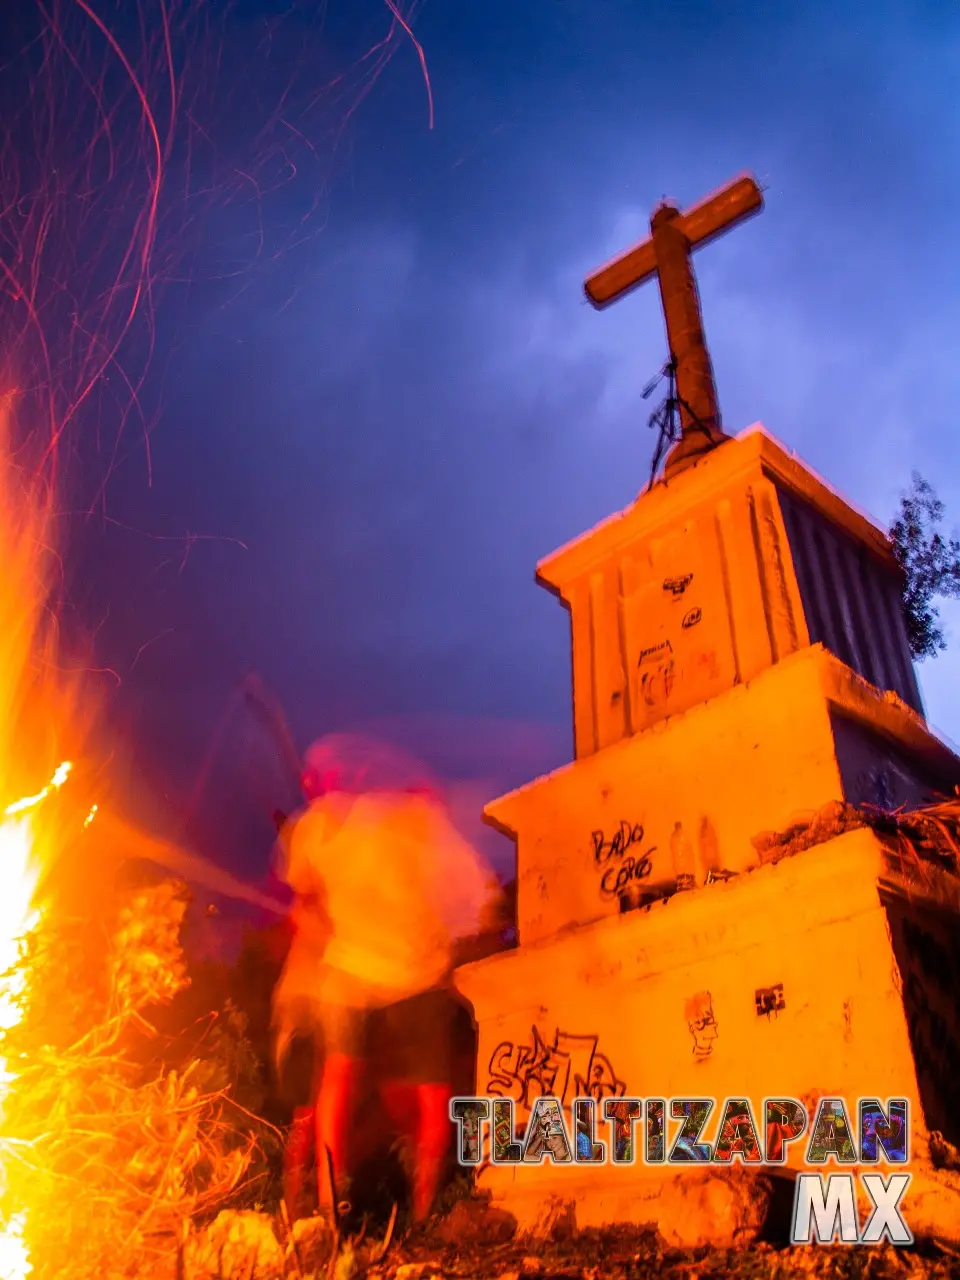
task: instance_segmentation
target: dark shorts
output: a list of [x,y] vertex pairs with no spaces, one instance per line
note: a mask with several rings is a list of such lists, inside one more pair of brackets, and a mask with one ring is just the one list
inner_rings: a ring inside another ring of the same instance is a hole
[[277,1066],[277,1080],[279,1094],[285,1105],[292,1109],[311,1106],[315,1100],[319,1086],[322,1063],[322,1043],[319,1030],[315,1033],[301,1030],[294,1034]]
[[452,990],[436,988],[385,1007],[371,1010],[327,1006],[322,1013],[324,1046],[327,1053],[338,1053],[351,1058],[368,1060],[383,1079],[412,1084],[447,1084],[452,1072],[454,1027],[459,1005],[456,995]]

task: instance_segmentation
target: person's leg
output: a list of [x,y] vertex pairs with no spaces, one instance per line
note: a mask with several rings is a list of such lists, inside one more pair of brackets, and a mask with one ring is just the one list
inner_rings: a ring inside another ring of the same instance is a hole
[[324,1010],[325,1053],[315,1112],[315,1126],[320,1204],[328,1209],[344,1198],[351,1170],[351,1134],[356,1103],[363,1076],[365,1027],[365,1015],[360,1009],[334,1008]]
[[305,1201],[305,1182],[313,1152],[314,1114],[315,1037],[313,1033],[300,1030],[287,1039],[279,1056],[277,1064],[279,1089],[281,1096],[292,1109],[293,1117],[284,1149],[283,1164],[284,1198],[291,1220],[295,1220],[308,1210]]
[[296,1107],[284,1150],[283,1182],[284,1188],[284,1200],[291,1221],[296,1221],[304,1208],[304,1189],[307,1171],[313,1151],[314,1141],[314,1107]]
[[422,1223],[428,1217],[437,1197],[445,1170],[451,1132],[448,1110],[451,1086],[447,1083],[426,1083],[417,1086],[417,1120],[415,1173],[412,1191],[412,1216],[415,1223]]
[[381,1085],[380,1092],[385,1112],[392,1128],[401,1136],[414,1140],[416,1126],[415,1122],[417,1101],[416,1092],[417,1086],[409,1082],[391,1078]]
[[433,1206],[444,1174],[451,1132],[448,1110],[450,1091],[454,998],[446,990],[432,990],[398,1003],[384,1011],[384,1027],[388,1042],[385,1060],[390,1073],[382,1091],[385,1104],[394,1114],[406,1121],[404,1128],[413,1141],[414,1169],[411,1191],[411,1212],[415,1223],[424,1222]]

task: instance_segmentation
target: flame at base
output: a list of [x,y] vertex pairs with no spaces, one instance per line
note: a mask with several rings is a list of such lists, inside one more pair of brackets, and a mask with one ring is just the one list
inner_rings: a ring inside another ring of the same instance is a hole
[[30,1275],[32,1269],[26,1244],[23,1238],[25,1215],[21,1213],[14,1216],[7,1224],[0,1237],[0,1280],[23,1280]]
[[[37,852],[36,811],[43,801],[66,780],[71,768],[66,761],[56,771],[48,784],[38,793],[8,805],[0,823],[0,975],[0,1032],[8,1031],[22,1019],[29,975],[20,964],[23,942],[39,923],[40,913],[34,903],[41,867]],[[19,1212],[0,1228],[0,1280],[24,1280],[31,1272],[29,1253],[24,1238],[26,1215]],[[16,1085],[16,1073],[8,1061],[0,1059],[0,1134],[3,1126],[5,1100]],[[0,1193],[7,1188],[7,1168],[0,1164]]]

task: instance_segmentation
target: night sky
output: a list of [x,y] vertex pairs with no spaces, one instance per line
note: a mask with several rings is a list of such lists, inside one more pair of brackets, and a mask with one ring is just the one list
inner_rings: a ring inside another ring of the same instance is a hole
[[[652,284],[600,315],[581,300],[584,275],[645,234],[651,209],[666,195],[687,206],[746,169],[765,185],[766,210],[695,259],[725,425],[732,433],[758,420],[856,503],[887,524],[914,467],[931,480],[954,520],[960,522],[958,304],[960,11],[945,0],[777,5],[589,0],[428,0],[413,23],[427,61],[435,119],[414,45],[398,31],[389,64],[355,106],[331,98],[313,145],[314,175],[277,188],[262,207],[269,252],[256,253],[256,228],[227,201],[212,201],[185,268],[157,304],[156,344],[145,394],[155,406],[149,455],[135,425],[108,480],[105,505],[77,537],[76,611],[95,635],[98,662],[121,676],[103,689],[135,789],[129,803],[176,829],[220,731],[223,736],[189,832],[202,850],[256,878],[266,865],[270,809],[291,800],[266,738],[243,710],[227,714],[238,680],[255,668],[285,705],[299,739],[371,723],[419,748],[457,788],[460,810],[476,819],[481,802],[571,758],[569,631],[564,609],[532,581],[536,561],[634,498],[646,479],[654,444],[640,392],[666,358],[658,294]],[[286,6],[243,5],[231,20],[232,54],[218,68],[239,108],[218,113],[219,146],[242,154],[251,117],[241,91],[282,94],[287,58],[302,86],[327,81],[389,29],[389,8],[375,0],[329,0],[326,29],[296,10],[261,60],[257,33]],[[960,739],[960,639],[920,670],[928,715],[942,733]],[[245,265],[238,284],[212,260],[227,245]]]

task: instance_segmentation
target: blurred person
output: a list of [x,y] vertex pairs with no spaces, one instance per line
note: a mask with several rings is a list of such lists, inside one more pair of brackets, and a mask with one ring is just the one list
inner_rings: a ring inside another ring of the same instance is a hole
[[365,1071],[376,1062],[385,1109],[413,1140],[411,1207],[414,1222],[423,1222],[432,1207],[443,1175],[451,1131],[448,1108],[451,1086],[454,1021],[458,1006],[451,980],[458,940],[485,932],[497,918],[501,906],[499,885],[476,851],[462,838],[420,766],[398,751],[357,735],[332,735],[314,744],[307,753],[302,781],[307,807],[285,827],[282,839],[284,877],[295,893],[305,938],[277,992],[287,1026],[308,1024],[322,1034],[324,1057],[314,1116],[321,1200],[330,1205],[349,1200],[352,1131]]
[[[307,884],[295,894],[288,916],[289,941],[285,961],[272,997],[272,1022],[275,1070],[280,1098],[291,1113],[292,1121],[284,1151],[283,1168],[284,1199],[292,1222],[299,1216],[305,1202],[307,1173],[314,1154],[315,1109],[323,1050],[320,993],[323,958],[331,929],[320,897]],[[285,869],[288,859],[289,820],[279,811],[273,816],[278,830],[279,871]]]

